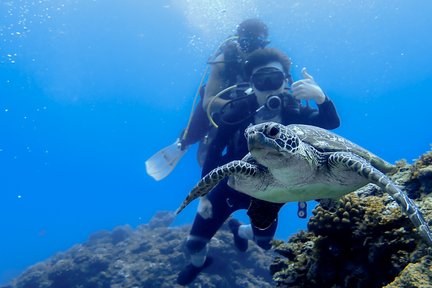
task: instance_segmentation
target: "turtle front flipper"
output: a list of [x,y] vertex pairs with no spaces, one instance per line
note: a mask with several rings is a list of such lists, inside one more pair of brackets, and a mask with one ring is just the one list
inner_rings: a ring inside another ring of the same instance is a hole
[[432,233],[420,210],[412,200],[393,182],[383,173],[375,168],[362,158],[348,152],[335,152],[329,158],[329,165],[343,165],[347,168],[368,179],[372,183],[377,185],[391,196],[399,205],[404,213],[406,213],[409,218],[415,226],[420,234],[431,247],[432,245]]
[[197,185],[193,188],[176,212],[178,214],[190,203],[197,198],[205,195],[219,183],[223,179],[228,176],[240,175],[247,176],[254,176],[258,170],[257,166],[247,162],[240,160],[236,160],[216,168],[211,171],[199,181]]

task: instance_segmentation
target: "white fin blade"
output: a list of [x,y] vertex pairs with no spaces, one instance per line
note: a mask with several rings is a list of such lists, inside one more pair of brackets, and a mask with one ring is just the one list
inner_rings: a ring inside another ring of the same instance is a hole
[[156,153],[145,162],[146,170],[147,174],[153,178],[157,181],[159,181],[163,179],[171,173],[177,164],[186,152],[187,148],[183,150],[180,149],[179,140],[170,145],[162,149]]

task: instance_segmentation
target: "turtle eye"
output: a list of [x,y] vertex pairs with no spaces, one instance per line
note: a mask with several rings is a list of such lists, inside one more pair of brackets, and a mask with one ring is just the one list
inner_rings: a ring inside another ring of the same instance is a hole
[[276,137],[279,133],[280,131],[278,127],[274,126],[273,127],[272,126],[268,132],[268,135],[271,137]]

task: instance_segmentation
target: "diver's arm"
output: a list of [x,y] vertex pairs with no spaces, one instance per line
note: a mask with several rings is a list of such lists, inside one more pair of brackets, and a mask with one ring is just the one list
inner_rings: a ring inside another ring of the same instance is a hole
[[333,103],[323,91],[311,75],[307,72],[306,68],[302,68],[302,74],[304,79],[297,81],[292,84],[293,97],[298,100],[314,100],[318,107],[318,110],[307,107],[302,108],[301,111],[307,122],[306,124],[314,125],[326,129],[334,129],[340,126],[340,120]]
[[224,76],[224,72],[225,66],[223,53],[214,59],[216,63],[212,64],[212,68],[207,82],[204,95],[203,104],[204,111],[206,111],[208,105],[212,98],[216,95],[222,90],[226,88],[226,80]]
[[302,112],[309,114],[307,117],[308,120],[306,124],[312,125],[327,129],[334,129],[340,126],[340,119],[335,107],[334,103],[326,95],[324,103],[317,104],[318,110],[309,108],[304,108]]
[[302,71],[303,79],[296,81],[291,85],[292,93],[293,97],[299,100],[314,100],[318,105],[323,103],[326,99],[326,95],[320,87],[315,81],[313,77],[307,72],[306,68],[303,68]]
[[203,139],[208,131],[210,123],[205,112],[202,107],[202,99],[201,99],[193,112],[192,117],[187,128],[184,129],[181,134],[180,137],[181,148],[184,149],[189,146]]

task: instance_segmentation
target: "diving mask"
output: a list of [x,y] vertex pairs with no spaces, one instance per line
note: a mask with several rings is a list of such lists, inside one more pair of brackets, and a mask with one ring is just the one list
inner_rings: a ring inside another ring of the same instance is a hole
[[284,84],[285,78],[284,73],[280,70],[274,67],[267,67],[260,69],[254,73],[251,77],[251,81],[255,89],[261,91],[272,91],[277,90]]

